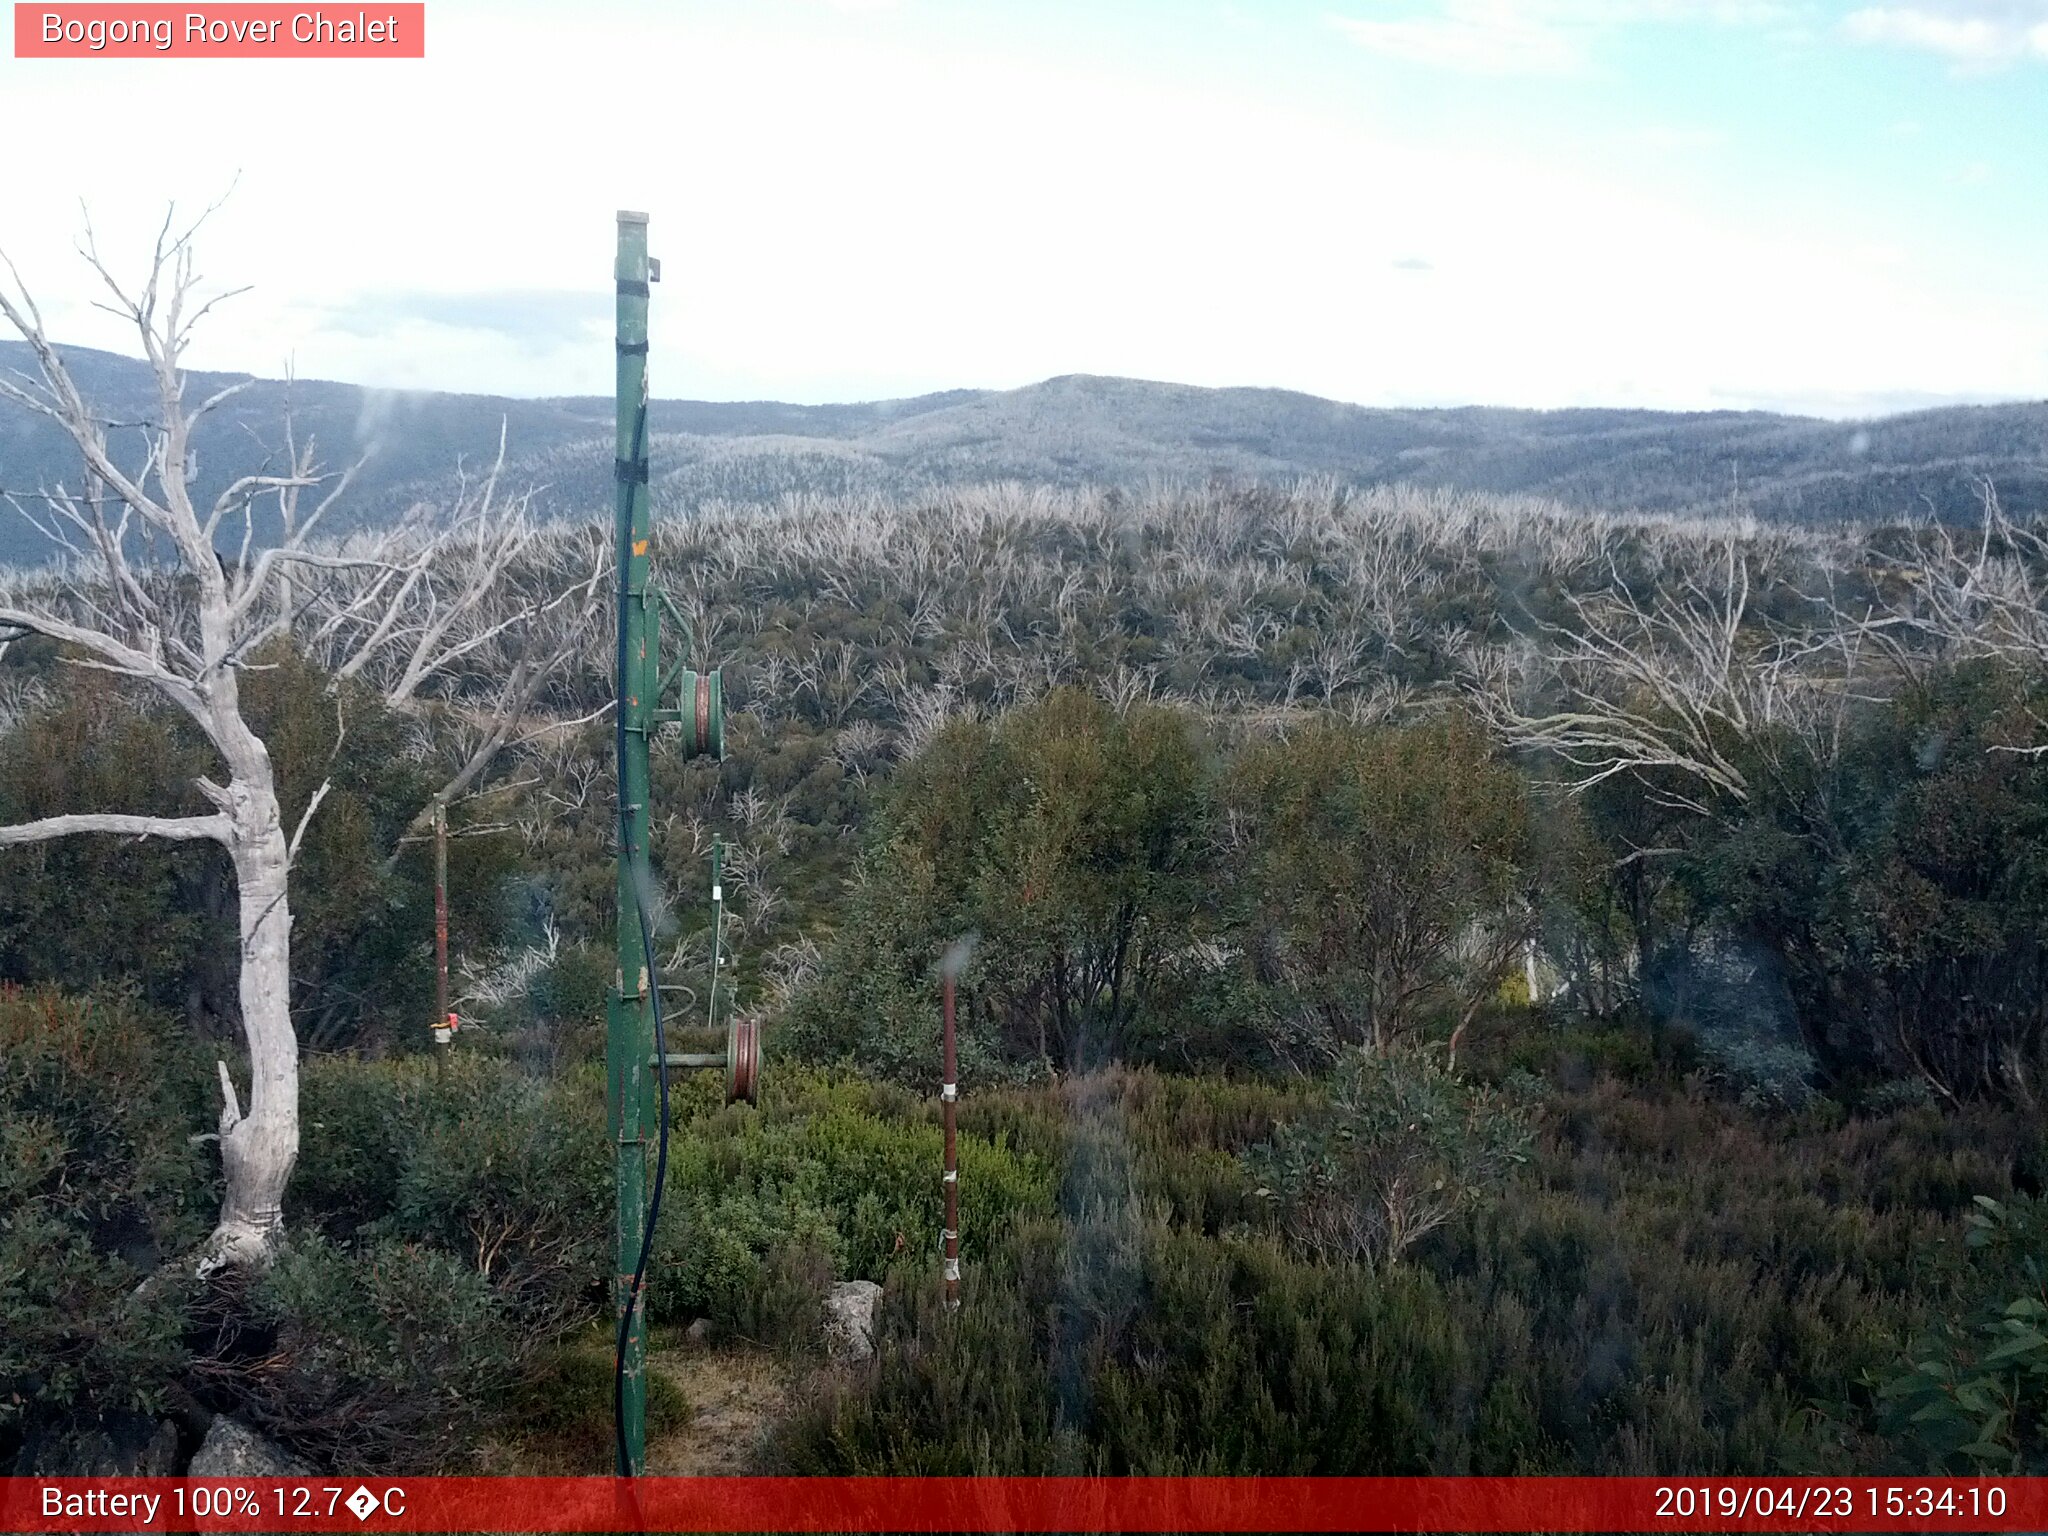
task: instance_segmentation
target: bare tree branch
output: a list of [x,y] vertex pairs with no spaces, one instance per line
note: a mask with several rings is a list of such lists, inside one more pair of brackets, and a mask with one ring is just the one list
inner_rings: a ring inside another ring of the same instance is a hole
[[121,814],[85,813],[55,816],[28,823],[0,826],[0,846],[36,843],[78,834],[99,833],[145,838],[159,838],[180,841],[209,840],[228,845],[234,830],[225,815],[180,818]]

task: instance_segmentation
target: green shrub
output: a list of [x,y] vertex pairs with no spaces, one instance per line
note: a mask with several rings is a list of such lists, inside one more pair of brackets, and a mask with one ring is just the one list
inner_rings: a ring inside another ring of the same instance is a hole
[[350,1056],[311,1056],[302,1061],[300,1072],[300,1149],[287,1197],[287,1216],[297,1225],[314,1225],[333,1236],[348,1237],[367,1224],[389,1216],[394,1209],[410,1142],[407,1123],[417,1117],[416,1099],[429,1088],[431,1064],[422,1057],[370,1063]]
[[1812,1080],[1815,1065],[1811,1054],[1798,1043],[1747,1033],[1712,1033],[1702,1036],[1701,1046],[1715,1076],[1734,1090],[1743,1106],[1759,1109],[1799,1109],[1813,1102],[1816,1096]]
[[1530,1124],[1519,1095],[1471,1084],[1423,1053],[1380,1054],[1348,1050],[1330,1075],[1328,1106],[1279,1130],[1272,1139],[1244,1154],[1245,1168],[1271,1200],[1290,1241],[1315,1258],[1377,1265],[1397,1262],[1409,1247],[1468,1208],[1529,1158]]
[[1329,718],[1247,749],[1233,768],[1230,800],[1249,845],[1237,943],[1264,981],[1276,1046],[1297,1061],[1324,1062],[1343,1045],[1382,1049],[1415,1038],[1439,1017],[1467,1021],[1498,991],[1534,926],[1529,902],[1530,818],[1521,776],[1497,757],[1484,733],[1468,720],[1446,715],[1410,726],[1363,729]]
[[2048,1256],[2048,1202],[2022,1197],[2004,1202],[1980,1196],[1966,1235],[1973,1263],[1958,1316],[1941,1320],[1912,1346],[1906,1368],[1884,1379],[1879,1389],[1891,1428],[1925,1456],[1916,1469],[1996,1475],[2038,1474],[2048,1469]]
[[[1238,1153],[1318,1114],[1322,1095],[1305,1088],[1119,1071],[971,1096],[962,1112],[1054,1157],[1060,1191],[1053,1214],[1023,1212],[964,1263],[962,1311],[946,1313],[934,1266],[898,1265],[887,1278],[875,1367],[818,1383],[776,1438],[778,1464],[796,1472],[1022,1474],[1140,1471],[1519,1474],[1895,1470],[1923,1462],[1874,1417],[1866,1375],[1886,1368],[1953,1278],[1971,1191],[2043,1174],[2040,1127],[2015,1114],[1761,1115],[1662,1075],[1638,1084],[1603,1075],[1551,1093],[1534,1122],[1530,1157],[1508,1189],[1478,1199],[1397,1267],[1318,1262],[1260,1231]],[[1227,1181],[1206,1171],[1220,1152],[1234,1169]]]
[[597,944],[562,945],[553,962],[538,973],[530,983],[527,1001],[537,1019],[571,1027],[605,1020],[608,994],[616,966],[615,953]]
[[[82,993],[114,983],[128,985],[142,1002],[167,1011],[186,1011],[194,981],[214,981],[219,968],[195,962],[195,954],[224,940],[232,951],[232,877],[225,854],[216,844],[113,837],[73,837],[0,848],[0,981],[51,985]],[[83,810],[173,815],[201,814],[207,809],[191,780],[210,766],[193,729],[172,711],[156,708],[113,677],[67,666],[55,699],[14,728],[0,733],[0,826]]]
[[[291,827],[321,784],[328,789],[294,856],[291,1000],[298,1039],[310,1052],[422,1039],[432,1008],[432,858],[427,843],[398,841],[435,786],[433,766],[406,749],[408,720],[360,682],[340,683],[286,644],[274,642],[247,658],[240,685],[245,712],[273,761],[284,822]],[[204,842],[75,837],[0,850],[0,979],[86,989],[117,980],[218,1039],[236,1038],[239,1019],[236,912],[232,867],[220,847]],[[27,725],[0,733],[0,825],[78,810],[192,815],[209,809],[192,781],[219,768],[181,712],[116,680],[69,668],[56,698]],[[458,837],[450,844],[451,940],[459,956],[497,942],[505,914],[498,894],[515,854],[515,840],[495,834]]]
[[205,1153],[191,1138],[208,1121],[207,1078],[200,1061],[175,1032],[125,998],[78,999],[0,986],[0,1450],[33,1418],[159,1407],[183,1360],[181,1285],[137,1286],[159,1265],[192,1249],[210,1229],[218,1198]]
[[217,1343],[195,1363],[195,1373],[216,1405],[232,1409],[322,1467],[367,1472],[430,1472],[455,1469],[483,1432],[497,1424],[521,1381],[537,1368],[550,1336],[527,1329],[502,1295],[460,1255],[388,1239],[347,1250],[317,1236],[302,1236],[262,1277],[222,1286],[210,1302]]
[[898,1275],[883,1297],[877,1366],[866,1380],[824,1383],[780,1431],[774,1450],[781,1465],[807,1473],[972,1475],[1394,1473],[1438,1470],[1432,1422],[1459,1390],[1462,1343],[1429,1276],[1296,1264],[1264,1241],[1215,1242],[1169,1230],[1125,1207],[1100,1210],[1077,1226],[1023,1221],[989,1260],[965,1271],[960,1312],[949,1315],[930,1276]]
[[1825,1081],[1854,1083],[1878,1077],[1924,1076],[1950,1099],[1992,1098],[2025,1105],[2048,1064],[2048,859],[2048,759],[2039,755],[2040,679],[1985,662],[1929,670],[1893,699],[1850,716],[1840,749],[1821,762],[1796,751],[1758,780],[1766,788],[1681,864],[1699,910],[1769,956]]
[[[110,1410],[133,1409],[149,1412],[160,1409],[184,1362],[182,1287],[160,1287],[137,1293],[138,1274],[132,1267],[95,1248],[77,1225],[44,1210],[16,1206],[0,1224],[0,1452],[11,1460],[11,1446],[25,1424],[71,1413],[92,1418]],[[14,1159],[37,1134],[32,1128],[10,1126],[0,1133],[0,1156]],[[14,1191],[9,1188],[0,1197],[11,1206]]]
[[[571,1449],[590,1467],[608,1470],[615,1464],[614,1411],[615,1329],[608,1319],[564,1342],[544,1356],[513,1394],[506,1419],[507,1427],[521,1438],[548,1442],[550,1450]],[[650,1439],[677,1431],[690,1421],[692,1409],[681,1388],[658,1368],[646,1372],[646,1430]],[[658,1355],[661,1345],[656,1339],[649,1352]]]
[[610,1182],[602,1103],[587,1081],[536,1082],[504,1064],[457,1056],[437,1076],[424,1113],[411,1120],[394,1210],[382,1227],[401,1238],[438,1243],[465,1257],[482,1277],[516,1300],[530,1323],[568,1317],[584,1303],[605,1260],[598,1214],[607,1209]]
[[601,1077],[589,1070],[543,1081],[505,1060],[458,1048],[443,1059],[406,1056],[371,1062],[339,1057],[310,1061],[302,1079],[303,1140],[292,1193],[298,1217],[339,1237],[354,1234],[436,1244],[459,1256],[521,1312],[528,1326],[552,1326],[589,1306],[608,1268],[603,1215],[613,1203]]
[[1070,687],[990,722],[955,721],[902,770],[872,833],[821,977],[788,1011],[783,1039],[813,1060],[857,1061],[864,1070],[904,1083],[935,1086],[939,1069],[938,968],[942,954],[964,934],[980,935],[959,980],[960,1067],[967,1083],[1116,1059],[1135,1035],[1154,1039],[1184,1005],[1193,960],[1188,944],[1206,929],[1214,879],[1210,751],[1199,719],[1190,711],[1141,704],[1124,711]]
[[1923,1077],[1886,1079],[1873,1085],[1861,1094],[1860,1107],[1869,1113],[1886,1114],[1906,1109],[1931,1108],[1936,1107],[1936,1094]]
[[1610,1077],[1631,1085],[1672,1085],[1701,1064],[1697,1042],[1692,1033],[1638,1017],[1597,1021],[1524,1014],[1517,1017],[1483,1017],[1467,1058],[1474,1072],[1500,1077],[1523,1071],[1573,1089],[1583,1089],[1600,1077]]
[[[942,1215],[942,1141],[935,1104],[843,1074],[821,1074],[790,1068],[767,1079],[761,1110],[712,1109],[705,1095],[684,1097],[670,1154],[667,1190],[649,1283],[656,1317],[705,1315],[745,1337],[817,1336],[805,1321],[825,1280],[835,1277],[881,1279],[899,1259],[935,1264]],[[1000,1130],[991,1139],[964,1129],[958,1143],[967,1243],[984,1244],[1020,1213],[1050,1209],[1052,1173],[1044,1158],[1013,1148]]]

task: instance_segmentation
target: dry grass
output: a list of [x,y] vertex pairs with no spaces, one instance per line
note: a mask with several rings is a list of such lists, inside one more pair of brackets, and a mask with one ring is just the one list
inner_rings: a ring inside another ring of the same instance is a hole
[[785,1411],[796,1383],[792,1365],[767,1351],[744,1347],[701,1347],[679,1341],[650,1351],[650,1366],[680,1388],[692,1409],[682,1427],[652,1440],[648,1447],[648,1473],[661,1476],[703,1476],[740,1475],[758,1471],[759,1448]]

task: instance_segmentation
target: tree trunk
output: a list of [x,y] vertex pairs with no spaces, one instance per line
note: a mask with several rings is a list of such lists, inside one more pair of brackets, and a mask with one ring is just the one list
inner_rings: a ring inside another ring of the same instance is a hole
[[219,1221],[202,1260],[202,1269],[264,1265],[274,1256],[283,1236],[282,1198],[298,1152],[298,1048],[290,1013],[290,912],[287,895],[288,850],[267,758],[258,744],[259,770],[230,784],[236,845],[231,849],[238,882],[241,953],[239,990],[243,1031],[250,1057],[249,1102],[243,1114],[225,1063],[220,1068],[223,1093],[220,1144],[226,1187]]

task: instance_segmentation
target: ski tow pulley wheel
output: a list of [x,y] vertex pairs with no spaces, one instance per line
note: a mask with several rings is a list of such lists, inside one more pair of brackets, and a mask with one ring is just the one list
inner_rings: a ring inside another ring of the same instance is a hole
[[760,1052],[758,1020],[750,1017],[735,1017],[729,1026],[727,1046],[727,1104],[744,1103],[752,1106],[758,1103]]
[[724,755],[724,714],[722,692],[722,670],[716,668],[706,671],[685,669],[681,675],[679,707],[675,713],[683,732],[685,756],[722,759]]

